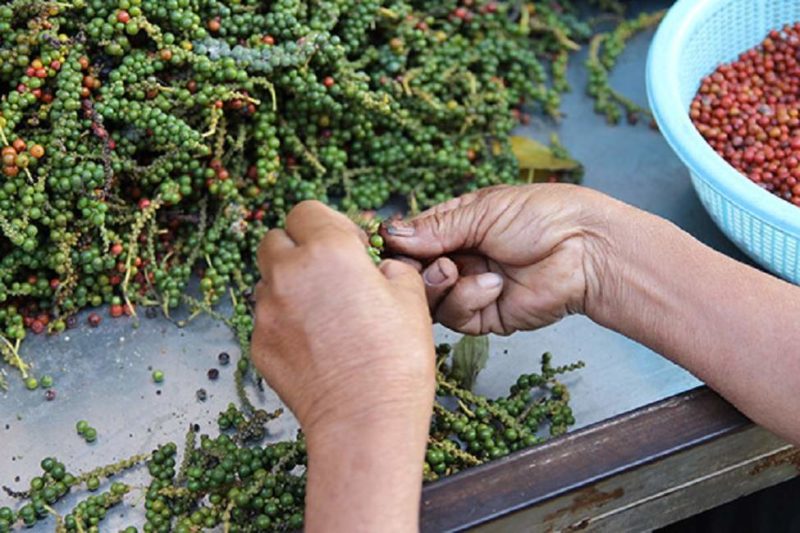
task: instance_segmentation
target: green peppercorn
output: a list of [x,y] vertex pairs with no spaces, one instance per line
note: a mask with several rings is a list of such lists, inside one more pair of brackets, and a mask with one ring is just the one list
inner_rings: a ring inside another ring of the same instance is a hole
[[95,441],[97,437],[97,433],[96,429],[91,427],[87,427],[83,433],[84,434],[82,434],[87,443],[91,443]]
[[76,430],[78,434],[83,435],[85,434],[86,430],[90,427],[88,422],[84,420],[81,420],[76,423]]

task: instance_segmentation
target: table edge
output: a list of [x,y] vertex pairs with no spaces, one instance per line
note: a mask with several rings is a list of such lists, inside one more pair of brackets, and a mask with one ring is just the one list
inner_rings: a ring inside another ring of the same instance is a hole
[[433,483],[423,488],[421,516],[422,531],[443,531],[463,529],[480,525],[595,482],[711,440],[750,427],[752,423],[727,402],[707,387],[701,386],[691,390],[583,428],[536,447],[525,450]]

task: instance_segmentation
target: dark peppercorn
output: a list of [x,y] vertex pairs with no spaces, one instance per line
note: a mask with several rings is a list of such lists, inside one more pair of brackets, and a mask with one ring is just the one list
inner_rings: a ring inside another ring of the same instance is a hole
[[208,370],[207,375],[209,380],[217,380],[219,377],[219,370],[215,368],[212,368]]
[[230,362],[230,355],[226,352],[221,352],[218,356],[218,360],[219,364],[224,366],[229,364]]

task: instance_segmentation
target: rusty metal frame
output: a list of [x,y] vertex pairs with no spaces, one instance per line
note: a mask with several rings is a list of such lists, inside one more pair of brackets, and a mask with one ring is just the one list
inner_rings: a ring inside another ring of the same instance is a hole
[[594,531],[615,531],[651,529],[665,525],[800,474],[800,451],[750,421],[705,386],[566,435],[537,448],[530,449],[427,486],[423,492],[422,527],[423,531],[445,531],[475,528],[498,531],[572,531],[589,528]]

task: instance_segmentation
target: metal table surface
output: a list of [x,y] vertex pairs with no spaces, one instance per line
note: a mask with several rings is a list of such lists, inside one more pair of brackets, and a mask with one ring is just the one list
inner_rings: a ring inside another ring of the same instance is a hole
[[[99,329],[88,328],[84,315],[80,327],[57,336],[32,338],[24,343],[23,354],[35,364],[36,375],[52,374],[58,398],[48,403],[41,392],[28,393],[16,375],[9,375],[10,390],[0,397],[0,483],[21,491],[43,457],[55,454],[72,471],[81,471],[147,450],[171,439],[180,445],[189,423],[198,423],[205,432],[215,434],[215,415],[234,399],[233,366],[221,367],[220,380],[210,383],[205,371],[217,366],[217,353],[227,350],[234,360],[239,351],[228,328],[203,315],[181,329],[165,319],[106,319]],[[505,393],[518,374],[536,369],[542,352],[553,351],[557,365],[583,359],[588,366],[564,379],[572,392],[577,430],[700,386],[693,376],[649,350],[582,317],[572,317],[556,325],[536,332],[492,339],[492,358],[477,382],[477,392],[493,396]],[[742,257],[715,227],[695,196],[686,171],[659,134],[642,125],[610,127],[592,111],[592,104],[583,92],[585,74],[580,57],[573,60],[570,75],[574,91],[565,97],[565,119],[555,128],[565,146],[586,166],[585,184],[670,219],[711,246],[736,257]],[[650,34],[637,38],[622,57],[612,80],[617,89],[645,104],[644,66]],[[134,493],[104,524],[104,530],[113,531],[122,526],[142,523],[142,496]],[[297,424],[288,413],[271,425],[270,439],[292,438]],[[87,445],[73,428],[78,419],[85,419],[99,431],[97,442]],[[257,403],[272,408],[279,402],[270,390],[261,392],[252,387]],[[540,121],[526,128],[523,133],[543,138],[554,126]],[[162,385],[153,384],[151,374],[154,369],[164,370],[166,378]],[[200,387],[208,390],[208,401],[199,403],[194,394]],[[458,338],[453,334],[442,329],[436,331],[440,341]],[[126,478],[135,483],[141,473],[134,472]],[[4,494],[0,494],[0,505],[12,503]]]

